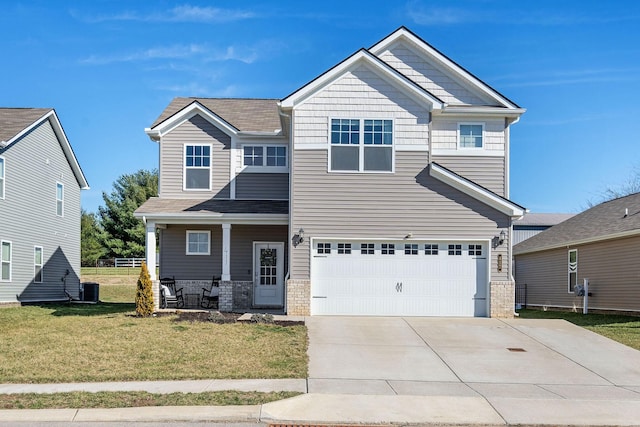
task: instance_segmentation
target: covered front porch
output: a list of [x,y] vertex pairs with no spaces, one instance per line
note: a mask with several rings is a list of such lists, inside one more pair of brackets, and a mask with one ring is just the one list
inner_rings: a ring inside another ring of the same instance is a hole
[[[213,285],[219,285],[218,310],[241,312],[259,308],[285,310],[285,281],[288,270],[288,201],[247,201],[210,199],[205,201],[175,200],[168,207],[166,199],[152,198],[140,207],[135,214],[146,223],[146,261],[152,279],[155,304],[160,308],[160,278],[174,278],[176,289],[182,289],[184,308],[203,308],[203,288],[210,291]],[[159,248],[159,272],[156,278],[156,247]]]

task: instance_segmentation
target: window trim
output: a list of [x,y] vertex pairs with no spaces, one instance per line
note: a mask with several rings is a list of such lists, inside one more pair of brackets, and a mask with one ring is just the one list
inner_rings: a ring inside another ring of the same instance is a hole
[[[35,245],[34,248],[34,283],[43,283],[44,281],[44,250],[42,246]],[[40,252],[40,258],[41,256],[40,264],[37,264],[37,260],[36,255],[39,248]],[[37,280],[37,267],[40,267],[40,280]]]
[[[327,171],[331,173],[345,173],[386,174],[395,173],[396,147],[396,125],[395,118],[367,117],[328,117],[327,134],[328,153],[327,160]],[[376,120],[391,121],[392,129],[390,145],[372,145],[364,143],[364,120]],[[332,120],[359,120],[359,133],[358,144],[332,144],[331,140],[332,128]],[[386,171],[380,170],[364,170],[364,153],[366,147],[391,147],[391,170]],[[338,147],[358,147],[358,170],[332,170],[331,161],[332,148],[334,145]]]
[[5,199],[6,191],[6,161],[5,157],[1,156],[0,157],[0,162],[3,166],[1,170],[3,172],[0,176],[0,200],[4,200]]
[[[64,184],[58,181],[56,183],[56,192],[55,196],[56,202],[56,216],[60,217],[64,217]],[[60,200],[58,197],[58,188],[62,189],[61,190],[61,195],[62,193]],[[58,213],[58,204],[60,204],[60,213]]]
[[[193,192],[197,192],[210,191],[212,190],[213,151],[213,147],[211,143],[184,143],[183,148],[183,154],[182,158],[183,168],[183,191]],[[188,146],[197,147],[195,146],[205,147],[209,147],[209,167],[195,166],[187,166],[186,162],[187,152],[187,148]],[[209,173],[208,188],[187,188],[187,169],[208,169]]]
[[[245,143],[240,145],[241,168],[243,172],[258,173],[285,173],[289,172],[289,148],[287,144],[261,143]],[[244,160],[244,151],[245,147],[263,147],[263,162],[262,166],[250,165],[245,165]],[[267,153],[268,149],[273,147],[280,148],[280,147],[285,149],[285,166],[267,166]]]
[[[571,287],[571,274],[575,274],[575,285],[578,285],[578,249],[570,249],[567,253],[567,290],[569,294],[573,294],[574,291]],[[573,251],[575,254],[575,262],[574,271],[572,271],[571,260],[571,254]]]
[[[457,136],[456,140],[457,144],[457,150],[469,150],[480,151],[485,150],[486,144],[486,134],[485,130],[486,124],[485,122],[457,122]],[[461,136],[460,129],[462,125],[481,126],[482,130],[482,145],[479,147],[463,147],[461,144]]]
[[[11,241],[5,240],[0,240],[0,282],[12,282],[12,255],[13,245]],[[9,260],[5,262],[2,258],[2,248],[5,244],[9,244]],[[6,263],[9,265],[9,275],[8,279],[2,279],[2,265]]]
[[[192,256],[207,256],[211,255],[211,230],[186,230],[185,239],[185,255]],[[190,252],[189,247],[189,238],[190,234],[207,234],[207,253],[201,252]]]

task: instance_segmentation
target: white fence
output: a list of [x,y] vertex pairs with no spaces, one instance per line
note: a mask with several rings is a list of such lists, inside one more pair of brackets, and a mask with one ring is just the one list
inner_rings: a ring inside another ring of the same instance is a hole
[[141,263],[145,261],[145,258],[116,258],[115,257],[114,262],[115,267],[130,267],[137,268],[141,267]]

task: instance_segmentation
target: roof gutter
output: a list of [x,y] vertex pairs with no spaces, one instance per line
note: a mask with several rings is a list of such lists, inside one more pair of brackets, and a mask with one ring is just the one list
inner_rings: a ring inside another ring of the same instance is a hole
[[527,250],[527,249],[520,251],[514,251],[514,256],[527,254],[545,251],[553,249],[566,248],[570,246],[577,246],[591,243],[595,243],[604,241],[636,236],[640,235],[640,229],[634,229],[622,232],[577,240],[555,244],[550,245]]

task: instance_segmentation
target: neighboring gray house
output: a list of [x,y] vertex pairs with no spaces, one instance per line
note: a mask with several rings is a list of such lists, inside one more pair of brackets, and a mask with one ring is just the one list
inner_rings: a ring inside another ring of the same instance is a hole
[[640,312],[640,264],[637,259],[640,252],[640,192],[597,205],[515,246],[515,275],[518,287],[527,287],[527,306],[567,308],[572,309],[582,307],[583,299],[574,295],[575,284],[582,284],[585,278],[589,279],[589,291],[593,294],[589,299],[589,309],[611,310],[630,312]]
[[175,98],[146,132],[159,146],[160,196],[148,201],[135,212],[147,225],[147,260],[154,274],[156,231],[160,240],[160,276],[172,276],[193,296],[215,276],[221,276],[220,306],[224,311],[262,307],[278,308],[292,315],[366,315],[513,316],[514,282],[511,273],[511,223],[524,214],[525,209],[509,200],[509,128],[525,111],[406,29],[402,27],[368,49],[363,48],[282,100]]
[[88,185],[54,109],[16,108],[0,108],[0,219],[0,303],[66,300],[65,288],[72,296],[77,297],[79,292],[80,258],[80,189],[87,189]]
[[519,243],[538,234],[543,231],[572,217],[575,214],[551,213],[533,213],[527,212],[524,216],[513,223],[513,244],[514,246]]

